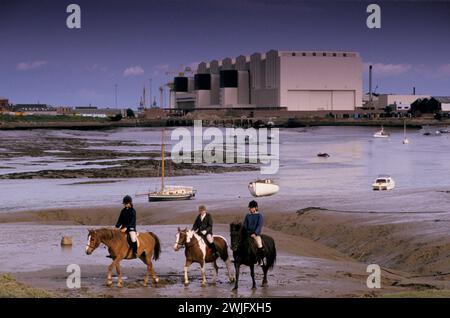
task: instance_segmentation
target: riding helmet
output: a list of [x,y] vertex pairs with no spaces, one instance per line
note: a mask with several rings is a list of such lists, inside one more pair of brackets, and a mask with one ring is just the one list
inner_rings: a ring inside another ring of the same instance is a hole
[[258,208],[258,204],[255,200],[251,200],[253,201],[250,201],[248,207],[251,208]]
[[132,203],[132,199],[131,196],[127,195],[123,198],[123,204],[125,204]]

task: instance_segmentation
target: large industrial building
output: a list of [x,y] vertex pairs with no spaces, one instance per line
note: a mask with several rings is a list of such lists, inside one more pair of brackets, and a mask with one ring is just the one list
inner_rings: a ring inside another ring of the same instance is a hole
[[309,51],[283,51],[271,50],[264,54],[256,53],[249,56],[242,55],[233,59],[228,57],[221,60],[200,63],[196,72],[193,77],[179,76],[175,78],[171,98],[172,108],[185,109],[244,108],[282,108],[291,111],[327,111],[352,110],[362,106],[362,60],[357,52]]

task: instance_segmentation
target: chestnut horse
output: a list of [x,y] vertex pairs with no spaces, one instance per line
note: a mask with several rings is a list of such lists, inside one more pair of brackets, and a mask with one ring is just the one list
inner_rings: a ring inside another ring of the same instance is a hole
[[[122,287],[123,283],[120,262],[124,259],[128,260],[137,258],[133,254],[132,248],[129,245],[126,232],[124,233],[117,229],[105,228],[98,229],[89,229],[88,240],[86,247],[86,254],[90,255],[101,243],[108,247],[108,250],[113,260],[111,264],[108,268],[107,285],[112,286],[112,271],[115,266],[118,277],[117,287]],[[158,283],[159,279],[154,271],[152,261],[152,255],[154,260],[158,260],[161,250],[159,238],[153,232],[147,232],[138,234],[138,253],[139,257],[147,266],[147,271],[144,280],[144,286],[148,286],[149,274],[151,274],[153,279],[154,284]]]
[[[191,230],[183,229],[178,228],[178,232],[176,236],[176,242],[173,250],[178,251],[181,247],[185,247],[185,255],[186,259],[184,269],[184,283],[187,287],[189,283],[188,270],[192,263],[196,262],[200,264],[202,277],[202,287],[206,287],[206,274],[205,267],[206,263],[213,263],[214,269],[215,269],[213,282],[215,285],[218,273],[217,257],[213,255],[212,250],[208,247],[203,238]],[[228,245],[226,240],[223,236],[213,235],[214,242],[221,259],[225,262],[227,269],[229,280],[230,283],[234,282],[234,277],[231,273],[231,261],[228,252]]]

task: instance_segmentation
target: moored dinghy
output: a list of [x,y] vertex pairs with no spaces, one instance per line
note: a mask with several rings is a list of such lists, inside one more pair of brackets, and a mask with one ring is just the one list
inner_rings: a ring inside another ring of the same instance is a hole
[[248,188],[250,192],[254,197],[258,197],[269,196],[276,194],[279,190],[279,185],[275,184],[273,180],[269,179],[260,179],[262,180],[257,180],[249,183]]
[[384,131],[384,127],[382,126],[381,125],[381,130],[377,132],[372,136],[375,138],[387,138],[391,135],[390,134]]
[[148,193],[148,198],[149,202],[158,201],[168,201],[187,200],[191,199],[195,197],[196,191],[193,187],[187,186],[183,186],[165,185],[164,180],[164,165],[165,161],[164,157],[165,153],[164,132],[164,128],[162,132],[161,154],[162,158],[161,161],[161,189],[153,192]]

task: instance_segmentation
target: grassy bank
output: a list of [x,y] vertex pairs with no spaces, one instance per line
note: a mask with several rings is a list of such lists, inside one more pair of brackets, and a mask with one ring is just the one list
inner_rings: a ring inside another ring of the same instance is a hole
[[2,274],[0,277],[0,298],[49,298],[56,297],[56,295],[47,291],[35,288],[30,287],[17,281],[14,277],[8,274]]

